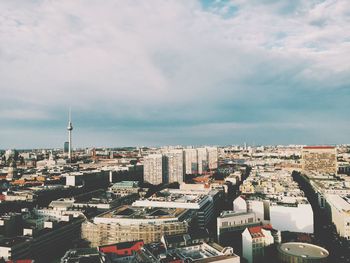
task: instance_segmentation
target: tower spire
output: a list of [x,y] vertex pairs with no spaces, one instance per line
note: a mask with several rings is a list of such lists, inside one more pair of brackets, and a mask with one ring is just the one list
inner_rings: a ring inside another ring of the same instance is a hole
[[68,145],[69,143],[68,152],[68,157],[70,162],[71,162],[72,152],[72,132],[73,128],[71,118],[71,106],[69,109],[69,117],[67,131],[68,129]]

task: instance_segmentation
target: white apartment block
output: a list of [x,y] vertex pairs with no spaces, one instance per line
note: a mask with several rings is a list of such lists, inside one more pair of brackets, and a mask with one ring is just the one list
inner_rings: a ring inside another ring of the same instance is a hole
[[208,163],[208,168],[212,170],[213,169],[217,169],[218,167],[218,151],[217,147],[207,147]]
[[162,183],[163,181],[163,158],[162,154],[153,154],[146,156],[144,159],[144,181],[146,181],[152,184],[157,185]]
[[175,182],[182,183],[184,182],[184,177],[183,156],[183,151],[181,150],[173,150],[164,154],[163,163],[164,161],[163,168],[163,179],[164,177],[163,183],[171,183]]
[[198,165],[197,150],[195,149],[184,149],[184,158],[185,174],[197,174],[198,172]]
[[198,166],[198,173],[201,174],[206,171],[207,171],[208,167],[208,161],[207,148],[197,148]]

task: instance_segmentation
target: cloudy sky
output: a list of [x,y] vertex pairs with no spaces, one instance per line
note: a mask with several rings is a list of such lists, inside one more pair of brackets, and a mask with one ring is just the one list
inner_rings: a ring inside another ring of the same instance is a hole
[[67,137],[66,131],[68,110],[72,106],[74,131],[73,138],[75,146],[115,146],[181,144],[237,144],[245,142],[249,144],[287,144],[291,143],[318,144],[350,143],[350,0],[243,0],[221,1],[177,0],[74,0],[0,0],[0,148],[55,147],[62,146]]

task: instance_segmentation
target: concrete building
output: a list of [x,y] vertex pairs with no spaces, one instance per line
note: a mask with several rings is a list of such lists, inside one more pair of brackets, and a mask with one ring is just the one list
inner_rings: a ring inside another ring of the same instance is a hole
[[134,202],[132,206],[140,207],[167,208],[190,209],[196,211],[197,215],[198,223],[199,227],[204,228],[213,220],[214,216],[214,208],[216,199],[219,194],[219,191],[213,190],[210,191],[173,189],[166,189],[157,194],[157,193],[147,199],[141,199]]
[[66,185],[69,186],[81,186],[90,187],[94,186],[94,189],[97,185],[104,186],[105,186],[109,184],[109,173],[108,171],[96,170],[92,170],[94,171],[89,171],[75,172],[67,174],[64,175],[66,179]]
[[323,174],[336,174],[338,169],[337,168],[337,151],[335,147],[329,146],[307,146],[302,148],[302,169],[304,173],[311,172],[317,172]]
[[206,263],[210,262],[231,263],[240,263],[240,257],[236,255],[231,247],[226,247],[224,248],[219,245],[215,243],[210,243],[200,242],[202,243],[183,246],[173,249],[166,249],[163,243],[148,244],[143,247],[141,251],[137,256],[135,262],[150,263],[180,263],[187,262]]
[[201,174],[207,171],[209,167],[208,166],[208,159],[207,148],[197,148],[198,168],[198,173]]
[[155,242],[160,242],[162,235],[180,234],[188,232],[188,226],[192,219],[193,214],[190,210],[175,208],[150,208],[126,206],[121,206],[114,210],[102,214],[92,219],[92,222],[85,222],[82,226],[82,237],[90,242],[92,247],[128,241],[142,240],[146,243]]
[[157,185],[162,183],[163,181],[163,158],[162,154],[153,154],[146,156],[144,159],[144,181],[146,181],[152,184]]
[[198,172],[198,165],[197,150],[195,149],[184,149],[184,158],[185,174],[197,174]]
[[279,262],[284,263],[326,263],[328,258],[329,254],[327,250],[321,247],[312,244],[304,243],[292,242],[288,242],[290,243],[285,243],[278,246],[278,258]]
[[218,151],[217,147],[207,147],[207,152],[208,158],[207,156],[208,162],[208,168],[211,170],[213,170],[218,168]]
[[114,193],[118,196],[122,196],[121,197],[133,194],[138,194],[140,190],[139,183],[138,181],[122,181],[120,182],[114,183],[110,188],[109,186],[109,191],[113,192]]
[[172,150],[172,151],[165,153],[163,157],[163,183],[171,183],[176,182],[180,183],[184,182],[184,170],[183,151],[181,150]]
[[252,212],[241,212],[227,211],[223,211],[217,219],[217,236],[219,241],[220,241],[222,236],[226,236],[233,232],[238,231],[244,230],[245,228],[253,226],[257,226],[261,224],[261,222],[257,220],[256,214]]
[[272,245],[277,244],[281,242],[281,236],[280,232],[275,230],[269,224],[264,226],[260,226],[250,227],[245,229],[242,234],[242,256],[246,259],[248,263],[262,263],[267,262],[266,259],[269,254],[269,249]]
[[253,196],[245,200],[243,197],[237,197],[234,201],[234,212],[254,212],[258,222],[261,222],[265,224],[271,223],[275,229],[282,231],[286,231],[308,233],[314,233],[313,211],[311,206],[305,198],[298,198],[290,202],[282,201],[277,201],[266,199],[257,198]]
[[326,197],[327,206],[333,222],[336,228],[339,235],[349,240],[350,240],[350,196],[343,196],[327,194]]

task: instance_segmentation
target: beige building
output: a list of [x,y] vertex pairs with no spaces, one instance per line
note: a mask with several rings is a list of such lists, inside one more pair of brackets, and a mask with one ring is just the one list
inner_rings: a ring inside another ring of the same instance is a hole
[[91,247],[127,241],[142,240],[146,243],[159,242],[163,235],[173,235],[186,233],[188,230],[188,225],[192,217],[192,212],[186,209],[168,208],[149,208],[125,206],[121,206],[116,209],[100,215],[94,218],[92,222],[85,222],[82,226],[82,237],[90,242]]
[[324,174],[337,174],[337,151],[335,147],[331,146],[307,146],[302,148],[302,171],[306,173],[309,172],[316,172]]

